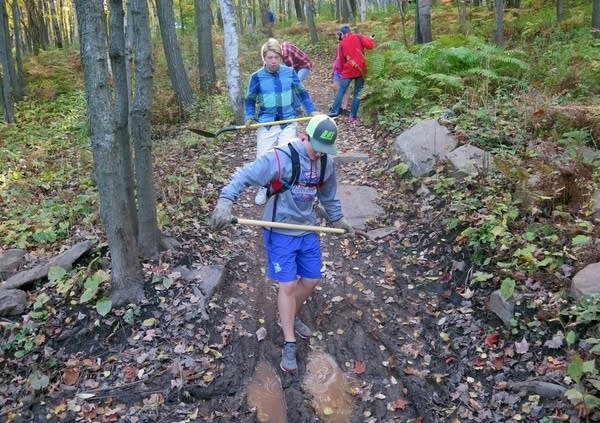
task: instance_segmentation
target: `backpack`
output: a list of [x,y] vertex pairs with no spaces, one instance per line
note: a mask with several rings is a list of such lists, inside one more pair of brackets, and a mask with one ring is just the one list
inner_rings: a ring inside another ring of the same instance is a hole
[[[274,202],[272,220],[274,220],[276,214],[277,202],[280,193],[287,191],[295,184],[298,182],[300,174],[300,163],[299,154],[295,148],[291,144],[287,144],[290,153],[288,154],[285,150],[278,148],[273,149],[277,161],[278,171],[277,176],[269,184],[267,194],[267,199],[274,195],[276,196]],[[279,160],[278,150],[289,156],[292,162],[292,178],[288,181],[281,180],[280,158]],[[324,180],[327,162],[327,156],[325,153],[321,158],[320,174],[319,181],[316,185],[318,190]]]
[[[288,144],[289,154],[282,149],[275,148],[274,151],[278,167],[278,174],[270,183],[267,195],[269,197],[289,190],[293,185],[297,183],[300,175],[300,164],[299,155],[296,149],[290,144]],[[288,181],[281,180],[280,158],[279,160],[278,150],[289,156],[292,162],[292,178]],[[325,176],[327,161],[327,155],[324,154],[321,158],[321,162],[319,182],[316,184],[318,189],[320,187]]]

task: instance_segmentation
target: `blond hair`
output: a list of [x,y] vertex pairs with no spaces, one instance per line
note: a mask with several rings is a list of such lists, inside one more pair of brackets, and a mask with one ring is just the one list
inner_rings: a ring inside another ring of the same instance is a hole
[[261,52],[262,57],[264,61],[264,59],[268,51],[271,51],[276,53],[283,57],[283,54],[281,45],[278,40],[277,40],[273,38],[269,38],[266,43],[262,45]]

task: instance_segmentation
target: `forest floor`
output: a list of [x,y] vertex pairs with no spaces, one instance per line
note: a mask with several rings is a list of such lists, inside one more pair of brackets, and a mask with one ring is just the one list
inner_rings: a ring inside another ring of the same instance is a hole
[[[532,332],[524,349],[522,332],[516,337],[485,307],[492,287],[470,285],[472,270],[467,247],[456,241],[456,233],[449,233],[443,223],[449,213],[442,199],[426,188],[447,170],[440,165],[429,178],[408,182],[394,176],[391,154],[392,137],[362,123],[349,123],[346,117],[339,117],[338,150],[368,153],[369,161],[344,164],[337,167],[337,181],[376,188],[384,215],[367,223],[368,229],[395,226],[397,231],[375,242],[361,235],[353,239],[322,235],[323,268],[321,285],[302,310],[301,317],[315,332],[311,340],[298,340],[299,373],[293,376],[279,369],[283,336],[277,324],[276,287],[265,278],[265,260],[260,229],[239,225],[215,234],[206,223],[209,215],[199,208],[196,221],[189,222],[187,229],[173,235],[182,243],[179,249],[162,254],[160,261],[148,264],[147,303],[139,307],[138,325],[126,325],[121,318],[102,319],[84,306],[57,305],[57,314],[49,322],[45,360],[55,360],[62,377],[42,393],[26,393],[13,383],[3,389],[19,396],[4,404],[0,421],[251,422],[382,422],[456,422],[583,421],[566,398],[537,390],[535,382],[564,383],[566,358],[548,347]],[[177,266],[212,265],[225,264],[226,277],[208,304],[209,321],[200,320],[198,298],[192,285],[172,275]],[[254,159],[255,134],[240,132],[213,154],[225,163],[221,175],[227,179],[240,166]],[[326,112],[332,100],[328,61],[317,65],[306,84],[320,111]],[[249,188],[234,206],[234,212],[245,218],[261,219],[262,208],[253,204],[255,189]],[[189,156],[156,161],[160,173],[194,166],[195,152],[191,150]],[[222,183],[200,181],[199,195],[212,204]],[[162,283],[168,275],[173,282],[168,288]],[[17,374],[7,380],[18,381]]]

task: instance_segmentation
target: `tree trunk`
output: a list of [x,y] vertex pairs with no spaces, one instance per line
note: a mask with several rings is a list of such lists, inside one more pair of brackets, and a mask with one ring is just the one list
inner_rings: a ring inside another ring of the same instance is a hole
[[42,33],[41,33],[39,13],[36,5],[34,0],[25,0],[24,2],[28,17],[28,26],[25,28],[29,35],[34,55],[38,55],[40,50],[43,46]]
[[23,60],[23,46],[20,18],[20,10],[17,1],[13,1],[12,4],[13,21],[15,49],[15,56],[17,71],[17,90],[15,93],[15,100],[20,101],[25,94],[25,82]]
[[592,34],[593,38],[598,39],[600,39],[600,0],[594,0],[593,2],[592,17]]
[[2,96],[2,104],[4,111],[5,119],[6,123],[15,123],[13,107],[13,100],[11,84],[11,72],[12,50],[9,36],[9,29],[7,25],[8,19],[4,2],[0,3],[0,78],[1,85],[0,88]]
[[420,44],[427,43],[432,41],[431,20],[431,0],[417,0],[416,3],[415,32],[415,44]]
[[156,206],[156,198],[154,190],[152,167],[151,115],[153,97],[152,88],[153,77],[152,62],[152,47],[150,29],[148,4],[146,0],[130,0],[130,11],[132,15],[135,71],[135,93],[131,113],[131,131],[135,154],[135,168],[138,208],[138,248],[141,255],[147,258],[154,257],[158,254],[160,242],[160,232],[157,225]]
[[269,19],[269,5],[268,0],[259,0],[259,6],[261,18],[262,30],[264,34],[268,37],[273,37],[273,23]]
[[75,0],[75,6],[79,31],[81,58],[87,99],[89,128],[95,169],[94,175],[98,188],[100,203],[100,213],[106,232],[111,256],[112,280],[111,300],[114,306],[137,302],[144,298],[143,284],[144,280],[138,258],[138,252],[133,231],[124,216],[129,215],[128,205],[122,168],[119,164],[122,156],[121,147],[114,136],[114,123],[112,119],[112,102],[106,57],[107,46],[106,19],[102,3],[95,0]]
[[305,19],[302,0],[294,0],[294,5],[298,21],[303,22],[305,21]]
[[565,17],[564,0],[556,0],[556,14],[557,22],[560,23],[564,20]]
[[164,51],[168,67],[169,74],[173,88],[177,96],[180,107],[185,108],[191,105],[194,101],[194,95],[185,70],[185,66],[181,55],[175,27],[175,19],[173,11],[173,4],[172,0],[158,0],[156,1],[159,24]]
[[359,4],[360,14],[360,20],[361,22],[365,22],[367,21],[368,1],[366,0],[360,0]]
[[198,42],[199,66],[199,84],[202,90],[209,92],[214,91],[216,87],[216,72],[214,62],[212,35],[212,13],[210,5],[210,0],[196,0],[195,5],[195,14],[196,30]]
[[467,0],[460,0],[459,9],[459,22],[460,32],[463,34],[467,33],[466,32],[467,10]]
[[236,29],[235,11],[231,0],[219,0],[220,7],[223,21],[224,37],[225,65],[226,77],[230,100],[234,114],[237,123],[241,124],[244,116],[243,105],[243,93],[241,88],[239,62],[239,54],[238,37]]
[[304,0],[306,11],[307,22],[311,38],[311,44],[315,45],[318,41],[318,34],[314,18],[314,8],[312,0]]
[[504,9],[504,0],[496,0],[495,5],[495,12],[496,10],[495,19],[495,42],[497,45],[502,47],[504,44],[503,23]]
[[135,189],[132,159],[132,151],[129,133],[129,90],[127,66],[125,54],[125,30],[123,0],[110,0],[110,41],[109,54],[112,64],[114,79],[115,101],[114,100],[115,132],[116,141],[121,145],[122,158],[121,163],[129,212],[129,216],[123,216],[129,223],[137,239],[138,231],[135,197]]
[[54,35],[55,46],[60,49],[63,47],[63,42],[62,33],[60,29],[59,22],[56,12],[55,1],[51,0],[49,2],[50,14],[50,18]]

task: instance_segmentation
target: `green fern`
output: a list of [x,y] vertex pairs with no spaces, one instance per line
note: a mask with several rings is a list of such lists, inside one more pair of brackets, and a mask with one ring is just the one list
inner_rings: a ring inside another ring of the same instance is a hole
[[437,74],[432,74],[428,75],[425,79],[433,82],[437,85],[441,87],[445,87],[459,89],[464,88],[464,84],[462,78],[457,76],[439,73],[435,73]]

